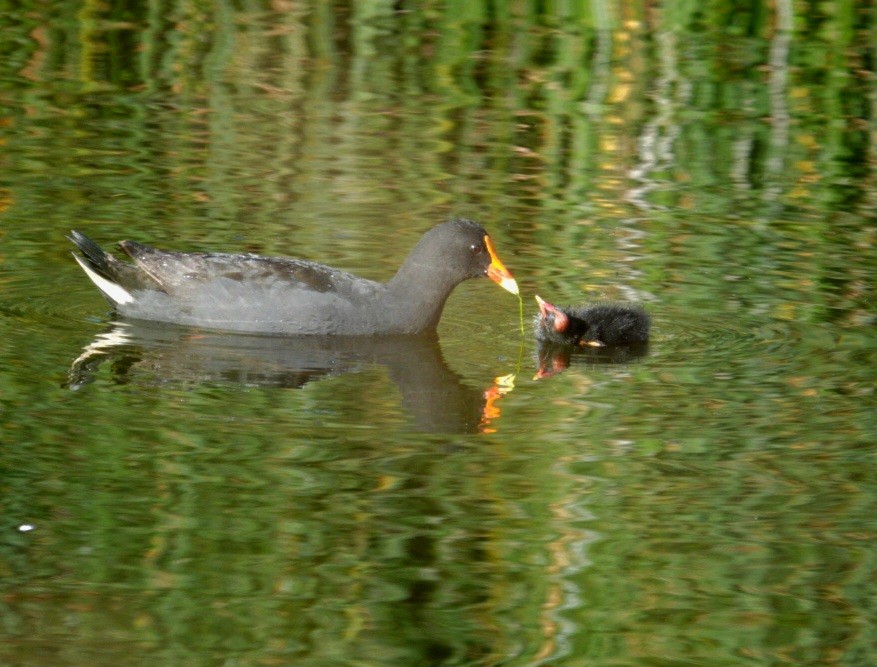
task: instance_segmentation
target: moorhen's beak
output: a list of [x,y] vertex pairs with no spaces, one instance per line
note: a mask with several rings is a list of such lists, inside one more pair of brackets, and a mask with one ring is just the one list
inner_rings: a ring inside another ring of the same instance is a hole
[[541,318],[548,320],[553,315],[552,327],[557,331],[561,332],[565,331],[569,324],[569,318],[565,313],[553,305],[547,302],[536,295],[535,298],[539,307]]
[[491,259],[491,263],[488,267],[486,275],[490,279],[498,284],[504,289],[515,295],[519,295],[519,289],[515,280],[512,275],[499,259],[489,236],[485,236],[484,239],[486,247]]

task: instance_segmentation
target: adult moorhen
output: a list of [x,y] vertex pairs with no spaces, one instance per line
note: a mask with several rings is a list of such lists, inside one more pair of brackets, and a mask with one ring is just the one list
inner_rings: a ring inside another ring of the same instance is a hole
[[540,342],[569,346],[587,346],[602,347],[639,346],[648,342],[650,325],[649,314],[641,307],[636,305],[615,303],[601,303],[583,306],[561,308],[553,305],[536,296],[540,311],[535,322],[535,335]]
[[484,228],[470,220],[456,219],[436,226],[423,236],[392,279],[385,283],[364,279],[338,269],[305,260],[244,254],[167,252],[131,241],[122,241],[118,247],[135,262],[121,262],[78,231],[71,231],[70,239],[82,253],[73,257],[119,313],[126,317],[250,333],[346,335],[418,334],[436,329],[446,300],[454,288],[466,279],[484,275],[516,295],[518,285],[498,257]]

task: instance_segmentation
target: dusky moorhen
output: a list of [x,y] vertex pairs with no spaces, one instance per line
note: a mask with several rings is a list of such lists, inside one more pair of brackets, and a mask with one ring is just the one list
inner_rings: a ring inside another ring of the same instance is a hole
[[436,226],[423,236],[392,279],[385,283],[365,279],[335,268],[305,260],[244,254],[167,252],[131,241],[121,241],[118,246],[135,263],[122,262],[74,229],[69,237],[83,255],[74,254],[75,259],[120,315],[132,318],[251,333],[344,335],[418,334],[436,329],[446,300],[454,288],[466,279],[484,275],[515,295],[519,289],[511,274],[500,261],[484,228],[467,219],[457,219]]

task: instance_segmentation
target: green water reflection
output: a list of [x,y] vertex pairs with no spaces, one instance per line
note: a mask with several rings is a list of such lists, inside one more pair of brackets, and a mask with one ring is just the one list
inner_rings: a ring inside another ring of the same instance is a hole
[[[11,665],[836,665],[871,665],[877,660],[873,622],[877,520],[874,295],[877,235],[874,11],[862,3],[591,3],[156,2],[22,4],[0,17],[0,662]],[[312,346],[117,323],[71,258],[65,235],[74,226],[105,244],[125,237],[179,250],[240,250],[308,257],[379,279],[388,278],[426,228],[454,214],[481,220],[521,285],[531,315],[536,292],[556,303],[625,298],[645,303],[655,321],[648,355],[622,362],[577,353],[538,381],[539,350],[518,338],[517,303],[485,281],[466,282],[451,297],[436,340]]]

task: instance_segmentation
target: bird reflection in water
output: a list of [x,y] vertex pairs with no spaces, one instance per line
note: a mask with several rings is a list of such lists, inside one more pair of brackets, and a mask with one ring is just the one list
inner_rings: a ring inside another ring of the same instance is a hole
[[446,366],[437,335],[340,337],[306,336],[261,336],[197,330],[174,326],[120,320],[95,338],[71,364],[66,387],[76,390],[95,380],[102,365],[109,364],[113,381],[121,384],[150,385],[170,383],[229,384],[253,387],[300,388],[311,382],[327,377],[359,372],[372,367],[383,367],[399,391],[401,407],[416,429],[427,432],[474,433],[495,431],[500,414],[497,403],[514,385],[506,378],[499,378],[488,389],[480,390],[466,385],[460,376]]
[[547,343],[539,344],[537,352],[537,365],[538,369],[534,379],[538,380],[561,373],[566,370],[572,365],[592,366],[630,363],[644,357],[648,354],[648,343],[642,343],[633,345],[606,347],[582,346],[574,347]]

